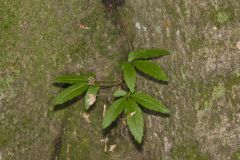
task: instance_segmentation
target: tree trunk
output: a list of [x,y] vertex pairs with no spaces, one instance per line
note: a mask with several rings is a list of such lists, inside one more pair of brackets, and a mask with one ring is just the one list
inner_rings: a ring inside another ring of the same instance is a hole
[[120,63],[126,59],[129,50],[125,37],[118,23],[117,16],[110,10],[106,9],[100,1],[92,0],[52,1],[45,0],[37,1],[6,1],[0,0],[0,35],[0,106],[0,160],[11,159],[25,159],[100,160],[206,160],[240,160],[240,20],[240,0],[177,0],[126,0],[125,4],[118,8],[135,50],[149,48],[164,48],[171,51],[171,55],[153,61],[162,66],[169,76],[168,85],[149,80],[139,74],[137,88],[161,100],[171,111],[171,115],[167,117],[148,113],[144,114],[145,125],[143,145],[139,146],[135,144],[125,124],[124,119],[120,118],[115,127],[110,130],[103,132],[101,128],[102,114],[104,105],[108,106],[113,99],[110,95],[115,89],[102,90],[94,107],[90,112],[85,113],[82,99],[72,105],[63,108],[53,107],[51,100],[59,91],[51,84],[57,75],[92,71],[96,73],[98,79],[117,79],[121,78]]

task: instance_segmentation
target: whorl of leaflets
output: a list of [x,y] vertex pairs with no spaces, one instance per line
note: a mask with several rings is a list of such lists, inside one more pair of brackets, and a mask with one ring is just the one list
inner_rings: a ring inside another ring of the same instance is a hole
[[127,123],[128,127],[134,138],[140,144],[142,141],[144,129],[143,128],[144,125],[143,120],[142,111],[139,105],[149,110],[165,114],[169,114],[171,112],[161,102],[144,93],[139,92],[135,92],[136,78],[136,69],[158,80],[163,81],[167,81],[168,79],[167,74],[159,66],[153,63],[146,60],[170,54],[167,50],[155,49],[151,49],[149,50],[143,50],[135,51],[130,53],[128,58],[128,62],[123,62],[122,67],[125,82],[129,89],[130,93],[122,90],[118,90],[114,92],[114,96],[118,98],[109,108],[104,118],[103,123],[103,128],[108,127],[111,123],[117,119],[120,114],[124,111],[125,115],[127,118]]
[[[124,113],[126,117],[128,127],[130,131],[137,143],[141,144],[143,139],[144,131],[144,124],[143,115],[141,107],[145,108],[145,109],[166,114],[170,113],[169,109],[160,101],[142,92],[137,92],[136,89],[137,71],[141,72],[157,80],[162,81],[168,81],[167,75],[160,66],[148,60],[151,59],[167,55],[170,53],[166,50],[162,49],[144,49],[146,50],[141,50],[130,52],[128,57],[128,61],[122,64],[122,69],[125,83],[129,90],[127,91],[120,89],[114,92],[113,95],[116,98],[108,108],[106,113],[103,119],[102,125],[103,129],[109,127],[118,117]],[[85,109],[89,110],[92,105],[96,102],[97,96],[100,88],[100,84],[96,84],[95,81],[94,75],[90,74],[82,74],[78,75],[69,75],[57,77],[55,80],[56,83],[62,83],[67,84],[70,86],[63,90],[59,95],[55,97],[54,102],[55,105],[59,105],[69,101],[81,95],[85,94]]]

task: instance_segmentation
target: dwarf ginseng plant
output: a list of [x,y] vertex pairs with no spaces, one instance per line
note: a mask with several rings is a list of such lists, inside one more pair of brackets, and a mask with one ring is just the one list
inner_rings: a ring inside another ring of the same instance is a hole
[[124,4],[124,0],[102,0],[109,12],[115,12],[115,14],[124,35],[125,35],[126,39],[130,52],[128,55],[128,60],[122,64],[122,68],[123,74],[124,79],[116,81],[110,82],[99,80],[95,78],[94,74],[90,73],[89,74],[71,75],[61,76],[56,78],[54,82],[59,83],[69,84],[70,86],[61,92],[54,100],[55,105],[59,105],[71,100],[74,98],[84,94],[85,96],[85,109],[88,110],[96,101],[97,96],[100,89],[107,87],[122,86],[121,84],[125,83],[127,87],[126,91],[125,89],[116,90],[113,94],[115,99],[110,106],[109,106],[103,119],[102,126],[104,130],[111,125],[123,112],[127,120],[127,124],[129,129],[137,143],[141,144],[143,136],[144,130],[144,124],[143,115],[141,107],[143,107],[149,110],[165,114],[169,114],[169,110],[158,100],[144,93],[135,90],[136,86],[137,73],[136,70],[137,70],[157,80],[162,81],[168,81],[168,78],[165,72],[157,65],[148,60],[168,55],[170,53],[166,50],[162,49],[152,49],[138,50],[134,51],[132,44],[128,36],[127,31],[119,13],[117,8]]
[[[136,141],[140,144],[142,141],[144,130],[143,114],[141,108],[142,107],[146,108],[146,109],[165,114],[169,114],[169,110],[158,100],[142,92],[136,91],[136,87],[137,70],[154,78],[161,81],[167,81],[168,78],[165,72],[156,64],[148,60],[150,59],[163,56],[170,54],[167,50],[159,49],[148,49],[144,50],[139,50],[130,52],[128,56],[128,60],[122,64],[122,68],[124,80],[123,81],[127,86],[129,90],[116,90],[113,95],[116,98],[108,108],[106,113],[103,119],[102,125],[103,129],[104,129],[110,126],[112,122],[116,120],[123,111],[126,118],[129,129],[133,136]],[[85,94],[85,109],[88,110],[95,103],[97,95],[99,91],[102,87],[106,87],[101,83],[104,81],[97,81],[94,74],[81,74],[79,75],[69,75],[57,77],[55,80],[56,83],[65,83],[71,85],[62,91],[59,95],[55,97],[54,102],[55,106],[56,105],[62,104],[80,95]],[[120,80],[119,83],[123,83]],[[112,83],[119,82],[117,81]]]

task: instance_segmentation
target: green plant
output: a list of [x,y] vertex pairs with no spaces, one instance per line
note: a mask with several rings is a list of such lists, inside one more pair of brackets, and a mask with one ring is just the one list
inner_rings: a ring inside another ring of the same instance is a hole
[[159,101],[155,99],[144,93],[136,91],[136,84],[137,70],[154,78],[161,81],[167,81],[168,79],[166,74],[159,66],[154,63],[150,62],[149,59],[155,58],[167,55],[170,53],[166,50],[160,49],[148,49],[135,51],[130,52],[128,56],[128,61],[122,63],[122,68],[124,80],[109,82],[96,80],[94,74],[69,75],[65,76],[61,76],[55,79],[55,83],[65,83],[71,85],[61,92],[54,100],[54,104],[57,105],[62,104],[80,95],[85,94],[85,109],[88,110],[95,103],[97,95],[99,91],[102,87],[106,87],[106,82],[110,87],[122,84],[124,81],[127,86],[129,90],[122,90],[122,89],[115,91],[113,95],[116,99],[110,106],[107,111],[103,119],[102,125],[103,129],[104,129],[110,126],[112,122],[116,120],[123,111],[127,120],[127,124],[135,140],[141,144],[144,131],[144,127],[143,116],[140,106],[152,111],[159,112],[165,114],[169,114],[169,110]]
[[[103,2],[107,8],[109,12],[114,12],[119,24],[126,39],[130,52],[128,55],[128,60],[122,63],[122,67],[123,75],[124,79],[110,82],[109,81],[97,80],[93,73],[87,74],[75,75],[61,76],[55,79],[55,83],[65,83],[71,86],[64,90],[54,99],[54,104],[57,105],[62,104],[79,96],[85,93],[85,109],[88,110],[95,103],[98,93],[101,88],[120,86],[123,89],[116,90],[112,95],[116,98],[109,107],[103,119],[102,125],[103,129],[109,127],[123,112],[126,117],[129,129],[133,136],[136,141],[140,144],[142,141],[144,130],[143,114],[140,106],[148,110],[159,112],[165,114],[169,114],[170,112],[161,102],[155,99],[144,93],[136,91],[137,70],[157,80],[162,81],[168,81],[168,78],[165,72],[157,65],[149,61],[151,59],[169,55],[168,51],[164,49],[150,49],[138,50],[134,51],[132,44],[127,33],[123,20],[122,20],[117,8],[124,4],[123,0],[115,1],[117,0],[103,0]],[[123,83],[125,83],[128,88],[124,87]]]

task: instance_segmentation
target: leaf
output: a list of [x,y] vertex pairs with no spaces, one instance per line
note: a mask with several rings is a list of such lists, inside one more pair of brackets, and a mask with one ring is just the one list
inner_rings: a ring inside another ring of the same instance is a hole
[[88,89],[88,84],[86,83],[79,83],[81,84],[76,84],[69,87],[61,92],[54,100],[54,104],[56,105],[61,104],[70,100],[80,95]]
[[146,49],[144,50],[140,50],[134,51],[129,53],[128,60],[130,62],[134,60],[141,59],[147,59],[159,57],[171,54],[169,52],[169,51],[162,49]]
[[108,109],[103,119],[103,121],[102,125],[104,129],[108,127],[117,117],[121,114],[125,107],[126,99],[125,97],[119,99],[115,101],[114,101]]
[[130,131],[134,137],[135,140],[140,144],[142,141],[144,129],[143,116],[142,112],[137,103],[131,99],[128,99],[127,104],[126,102],[125,112],[127,115],[127,124],[130,130]]
[[114,97],[122,97],[128,94],[127,93],[127,92],[123,90],[120,89],[120,90],[115,91],[113,94]]
[[168,78],[165,72],[157,65],[153,63],[149,62],[145,60],[136,60],[138,61],[134,61],[133,63],[136,68],[146,74],[147,74],[152,77],[156,78],[158,80],[164,81],[168,81]]
[[85,108],[87,111],[90,107],[91,106],[96,102],[96,97],[99,90],[99,86],[90,86],[88,89],[88,90],[85,97]]
[[150,110],[151,110],[167,114],[171,113],[170,112],[161,102],[143,93],[138,92],[133,94],[132,93],[131,97],[133,100],[140,104],[144,107]]
[[88,77],[89,79],[90,75],[65,75],[63,76],[57,77],[55,80],[56,83],[63,83],[74,84],[82,82],[88,82]]
[[131,63],[125,62],[124,64],[123,62],[122,68],[124,75],[124,79],[127,85],[131,92],[134,92],[135,88],[136,80],[136,72],[134,67]]

